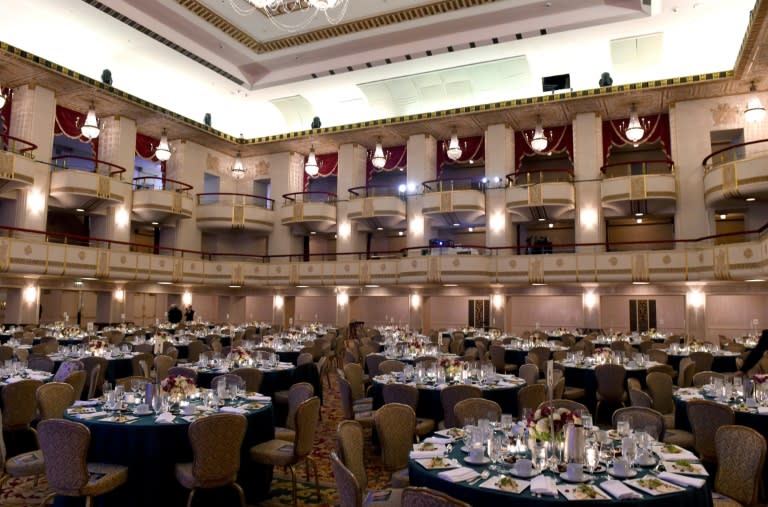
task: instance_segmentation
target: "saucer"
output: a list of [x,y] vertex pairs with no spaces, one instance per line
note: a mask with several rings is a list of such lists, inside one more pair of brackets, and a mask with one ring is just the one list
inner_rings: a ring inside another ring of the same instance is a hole
[[560,478],[568,482],[575,483],[584,483],[589,481],[593,479],[593,476],[584,473],[580,479],[576,479],[571,477],[565,472],[559,474]]
[[467,463],[478,465],[486,464],[491,462],[490,458],[486,456],[482,456],[481,459],[477,460],[473,460],[470,456],[468,456],[463,459]]
[[534,468],[530,470],[530,473],[522,473],[517,470],[514,466],[510,467],[509,466],[509,470],[510,474],[516,477],[521,478],[531,478],[537,476],[540,472],[538,471]]
[[641,466],[642,467],[650,467],[656,465],[657,461],[656,459],[650,458],[650,459],[642,461],[637,460],[637,465]]
[[626,474],[618,474],[613,467],[609,467],[607,471],[609,475],[619,478],[631,478],[636,476],[638,472],[636,470],[632,469],[628,470]]
[[151,410],[141,411],[138,410],[134,411],[134,414],[138,416],[142,416],[149,415],[153,413],[153,411]]

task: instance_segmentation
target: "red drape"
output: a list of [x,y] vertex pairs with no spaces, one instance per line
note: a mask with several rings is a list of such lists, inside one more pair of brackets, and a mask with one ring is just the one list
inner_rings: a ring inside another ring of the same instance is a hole
[[56,111],[56,116],[54,128],[54,134],[59,135],[64,135],[69,138],[79,140],[86,144],[90,144],[92,153],[95,157],[98,153],[98,138],[94,139],[90,141],[80,133],[80,128],[85,120],[87,113],[82,113],[68,109],[57,104]]
[[[338,153],[330,153],[332,154],[316,155],[316,160],[318,165],[319,171],[317,175],[311,178],[305,171],[303,176],[304,180],[304,186],[303,184],[304,191],[307,191],[309,187],[309,183],[310,179],[324,178],[331,176],[336,176],[338,173]],[[306,164],[306,157],[305,162]]]
[[158,139],[140,133],[136,133],[135,153],[143,159],[157,162],[157,158],[155,156],[155,151],[159,143]]
[[443,140],[437,144],[436,176],[439,177],[442,172],[443,168],[447,165],[468,163],[471,160],[478,162],[484,162],[484,153],[485,149],[484,140],[484,136],[474,136],[476,137],[459,138],[459,144],[462,150],[462,155],[458,160],[454,161],[447,156],[446,151],[449,145],[450,140]]
[[[640,117],[640,121],[645,125],[646,131],[644,137],[641,141],[641,144],[661,142],[663,150],[667,157],[672,158],[669,117],[667,113],[663,114]],[[634,143],[627,140],[623,131],[629,119],[618,120],[607,120],[603,122],[602,130],[603,144],[603,164],[607,161],[611,146],[621,146]]]
[[[573,161],[573,131],[571,125],[555,127],[548,127],[544,128],[544,134],[550,139],[549,144],[545,153],[557,153],[566,152],[568,157],[571,162]],[[532,149],[528,141],[533,137],[533,130],[515,132],[515,170],[519,170],[524,157],[532,156],[541,154]]]
[[374,173],[389,172],[397,170],[405,170],[407,167],[407,150],[406,146],[396,146],[383,149],[387,160],[386,161],[385,165],[381,168],[374,167],[371,161],[373,150],[370,150],[368,154],[366,168],[366,182],[370,181]]

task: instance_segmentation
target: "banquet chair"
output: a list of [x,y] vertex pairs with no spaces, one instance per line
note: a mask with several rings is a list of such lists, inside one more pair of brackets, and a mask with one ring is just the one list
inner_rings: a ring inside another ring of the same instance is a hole
[[[8,459],[4,439],[0,432],[0,488],[8,477],[16,478],[31,477],[35,477],[34,486],[37,486],[39,477],[45,473],[45,467],[41,451],[37,450],[15,455]],[[0,426],[2,426],[3,418],[0,411]]]
[[692,385],[696,387],[702,387],[707,384],[712,384],[714,379],[718,379],[725,380],[725,375],[712,371],[702,371],[696,373],[693,377]]
[[665,373],[655,372],[651,372],[646,375],[646,384],[648,388],[648,393],[653,401],[653,408],[664,415],[666,427],[670,428],[674,427],[675,411],[675,407],[673,397],[673,385],[671,377]]
[[314,395],[314,389],[312,385],[306,382],[300,382],[292,385],[288,391],[288,413],[286,419],[286,427],[275,427],[275,439],[284,440],[290,442],[294,442],[296,433],[295,430],[295,415],[298,408],[302,403]]
[[133,356],[131,360],[132,368],[132,376],[140,376],[149,377],[150,375],[152,365],[154,358],[153,354],[147,353],[140,353]]
[[694,399],[688,401],[687,410],[689,420],[694,438],[694,447],[702,462],[717,463],[717,454],[715,446],[715,437],[718,427],[734,424],[735,416],[734,412],[729,406],[708,400]]
[[718,462],[718,467],[714,484],[713,502],[715,507],[731,507],[735,505],[757,505],[763,468],[766,456],[766,438],[757,431],[749,427],[734,425],[724,425],[719,428],[715,435],[715,446]]
[[71,385],[73,388],[76,401],[77,400],[81,399],[84,389],[86,381],[86,372],[83,370],[75,370],[70,373],[66,378],[61,381]]
[[517,394],[518,406],[518,415],[522,416],[526,408],[535,411],[539,405],[546,401],[547,389],[545,385],[543,384],[534,383],[534,384],[527,385],[519,390]]
[[178,357],[179,353],[177,348],[175,346],[171,346],[164,349],[163,354],[168,356],[172,358],[175,365],[178,361]]
[[602,364],[595,367],[594,372],[597,383],[597,404],[595,410],[595,421],[598,421],[600,407],[602,402],[615,403],[619,403],[624,406],[627,399],[627,394],[625,389],[626,371],[623,365],[607,364]]
[[568,399],[557,399],[557,398],[549,401],[545,400],[537,406],[535,410],[539,410],[545,406],[549,406],[555,409],[564,408],[572,412],[580,414],[590,414],[589,410],[586,406],[581,403]]
[[43,384],[40,380],[26,379],[4,386],[0,392],[3,410],[3,423],[2,430],[6,443],[8,454],[12,456],[38,448],[34,430],[30,425],[35,419],[37,411],[35,392]]
[[73,404],[75,400],[75,390],[71,384],[59,382],[52,382],[42,385],[37,388],[35,392],[35,396],[39,418],[43,420],[54,418],[62,418],[67,408]]
[[180,366],[175,366],[168,369],[167,376],[175,375],[176,376],[182,376],[186,377],[192,380],[196,385],[197,381],[197,373],[194,369],[186,367]]
[[440,393],[440,398],[443,411],[443,420],[439,425],[445,428],[459,427],[459,421],[454,412],[454,406],[459,402],[465,399],[472,398],[482,398],[482,389],[476,386],[470,385],[459,384],[446,387]]
[[[295,465],[306,460],[314,470],[316,491],[318,502],[320,501],[319,481],[316,464],[310,455],[313,447],[320,409],[320,398],[313,397],[301,403],[296,412],[295,419],[296,437],[294,442],[290,443],[283,440],[273,439],[251,447],[250,451],[251,459],[260,464],[288,467],[291,473],[293,500],[294,507],[298,505],[297,496],[297,487]],[[309,481],[309,468],[306,475]]]
[[540,371],[545,371],[547,362],[550,358],[551,352],[548,347],[541,346],[532,347],[529,351],[529,354],[533,354],[531,362],[539,367]]
[[459,422],[459,426],[462,427],[469,423],[469,421],[476,421],[480,419],[486,419],[497,422],[501,420],[502,409],[498,403],[494,401],[481,398],[468,398],[457,403],[454,407],[454,413]]
[[215,393],[218,389],[219,385],[223,383],[226,388],[231,391],[232,387],[235,387],[241,391],[245,391],[246,382],[242,377],[230,373],[228,374],[223,374],[215,376],[211,381],[211,388]]
[[626,380],[628,390],[633,389],[641,391],[643,390],[642,384],[639,379],[632,377],[628,377]]
[[132,352],[153,354],[154,350],[154,348],[152,344],[148,343],[141,343],[133,346],[132,350],[134,351]]
[[245,387],[246,391],[255,393],[259,391],[263,382],[263,372],[256,368],[248,367],[233,369],[231,373],[240,377],[245,381]]
[[490,358],[496,372],[504,374],[512,372],[513,373],[518,370],[518,366],[513,363],[506,363],[505,356],[505,348],[501,345],[490,345]]
[[352,399],[357,403],[372,403],[372,398],[365,396],[365,385],[366,377],[363,373],[363,370],[361,365],[357,363],[348,363],[343,366],[344,375],[350,386],[352,394]]
[[98,380],[101,374],[102,367],[101,364],[96,364],[90,371],[86,370],[86,376],[85,395],[86,399],[92,399],[96,398],[97,387],[99,384]]
[[297,359],[296,365],[299,366],[306,364],[312,363],[314,362],[313,355],[311,352],[302,352],[298,354]]
[[[392,403],[401,403],[410,406],[416,412],[418,404],[419,392],[417,388],[413,385],[392,383],[382,385],[382,396],[385,404]],[[415,430],[417,438],[426,436],[433,432],[436,426],[436,420],[429,418],[416,417],[416,428]]]
[[246,506],[243,490],[236,481],[240,465],[240,451],[246,430],[247,424],[246,418],[239,414],[218,413],[193,421],[188,428],[188,435],[193,454],[193,461],[189,463],[177,463],[175,467],[175,476],[179,483],[190,491],[187,502],[187,507],[191,507],[193,498],[197,489],[217,488],[229,485],[238,491],[241,507]]
[[53,360],[46,356],[42,355],[37,355],[33,354],[27,357],[27,367],[32,370],[51,372],[51,374],[54,370],[55,364]]
[[405,369],[405,365],[402,361],[396,360],[388,359],[379,363],[379,372],[382,374],[387,374],[395,372],[401,372]]
[[452,497],[445,493],[425,487],[407,487],[402,491],[401,502],[402,507],[471,507],[469,504]]
[[[108,365],[108,360],[103,357],[89,356],[91,357],[86,357],[81,360],[83,364],[84,368],[87,373],[87,390],[89,394],[89,399],[101,394],[103,384],[105,380],[106,372]],[[94,376],[94,370],[96,373]]]
[[525,381],[527,385],[531,385],[536,384],[539,378],[539,369],[537,365],[531,363],[527,363],[520,366],[518,375]]
[[630,388],[629,391],[630,406],[636,407],[640,407],[653,408],[653,401],[649,395],[645,392],[641,390]]
[[678,387],[691,387],[692,383],[696,370],[696,366],[694,362],[691,358],[683,358],[680,362],[678,366],[678,372],[677,383]]
[[422,366],[426,369],[430,368],[437,363],[437,358],[433,356],[419,356],[414,359],[414,365],[417,367]]
[[663,415],[657,411],[651,408],[631,406],[622,408],[615,411],[612,417],[612,426],[616,429],[617,423],[623,417],[630,416],[632,419],[632,427],[637,431],[644,431],[651,430],[649,433],[656,441],[663,437],[665,428]]
[[147,377],[139,375],[125,377],[115,380],[115,387],[122,386],[125,392],[127,393],[132,391],[132,382],[135,380],[140,380],[144,384],[152,384],[154,380],[150,377]]
[[330,457],[332,471],[335,481],[340,503],[339,507],[359,507],[366,506],[399,507],[401,504],[401,498],[402,490],[398,489],[391,489],[374,492],[369,493],[368,497],[364,501],[363,497],[367,490],[359,481],[349,468],[341,461],[336,452],[332,451]]
[[713,354],[709,352],[699,351],[695,352],[690,352],[689,357],[695,364],[695,373],[703,371],[711,371],[713,366],[714,358]]
[[[52,380],[59,382],[67,378],[72,372],[80,370],[84,371],[85,367],[81,360],[68,360],[61,363]],[[33,354],[28,360],[40,361],[41,365],[47,364],[47,360],[51,362],[52,367],[50,371],[53,371],[53,361],[46,356],[37,356]],[[50,370],[42,370],[46,372]]]
[[648,360],[662,364],[668,364],[668,356],[666,352],[661,350],[652,348],[648,352]]
[[349,383],[344,377],[339,377],[338,380],[343,419],[359,421],[362,425],[370,427],[373,426],[372,404],[355,404],[352,398],[352,391]]
[[87,457],[91,437],[89,429],[81,423],[62,419],[50,419],[41,422],[38,426],[39,439],[44,458],[47,481],[53,492],[44,499],[41,505],[57,495],[72,497],[86,497],[86,507],[92,505],[92,498],[114,490],[126,482],[128,475],[127,467],[107,464],[87,463]]
[[171,356],[163,355],[162,354],[155,357],[154,362],[154,373],[156,378],[160,380],[165,379],[168,375],[169,370],[174,366],[175,360]]
[[654,373],[662,373],[667,375],[674,381],[678,375],[672,366],[668,364],[657,364],[646,369],[647,374]]
[[408,405],[397,403],[390,403],[384,405],[374,413],[374,423],[381,450],[381,461],[384,469],[392,472],[391,483],[393,487],[404,487],[408,485],[409,481],[408,475],[409,457],[415,434],[416,416],[414,410]]

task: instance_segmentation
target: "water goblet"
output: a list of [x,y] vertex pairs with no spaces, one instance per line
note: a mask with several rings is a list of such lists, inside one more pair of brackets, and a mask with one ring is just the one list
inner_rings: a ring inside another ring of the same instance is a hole
[[630,435],[631,431],[631,418],[625,416],[618,420],[616,428],[618,434],[622,437],[626,437]]
[[585,459],[589,474],[593,474],[597,466],[600,454],[600,443],[592,443],[585,446]]
[[634,466],[635,462],[637,458],[637,443],[633,437],[626,437],[622,439],[622,456],[629,463],[630,467]]

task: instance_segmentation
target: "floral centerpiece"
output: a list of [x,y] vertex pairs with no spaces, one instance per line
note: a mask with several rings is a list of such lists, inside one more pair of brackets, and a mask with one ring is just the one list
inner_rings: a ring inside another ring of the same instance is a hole
[[768,374],[758,374],[760,373],[752,375],[751,379],[753,383],[758,384],[763,384],[767,382],[768,382]]
[[576,424],[581,424],[580,416],[576,413],[564,408],[552,409],[550,406],[547,405],[535,411],[527,420],[527,426],[532,439],[544,441],[550,441],[553,435],[551,433],[554,429],[554,438],[558,441],[564,441],[563,431],[567,424],[571,423]]
[[596,363],[600,363],[602,364],[609,363],[613,360],[614,352],[609,348],[595,348],[592,354],[593,359]]
[[247,363],[250,361],[251,357],[250,353],[245,349],[241,347],[235,347],[231,349],[229,357],[234,362],[242,364],[243,363]]
[[459,359],[443,358],[439,361],[439,365],[445,372],[446,376],[453,376],[458,374],[461,370],[461,362]]
[[184,397],[192,394],[197,390],[193,380],[183,375],[169,375],[166,379],[162,380],[161,387],[170,397],[179,400]]
[[106,341],[102,340],[91,340],[88,344],[88,349],[90,353],[97,354],[102,353],[108,349],[109,345]]

